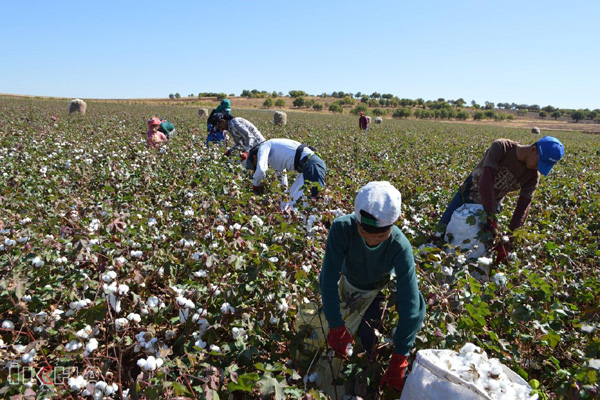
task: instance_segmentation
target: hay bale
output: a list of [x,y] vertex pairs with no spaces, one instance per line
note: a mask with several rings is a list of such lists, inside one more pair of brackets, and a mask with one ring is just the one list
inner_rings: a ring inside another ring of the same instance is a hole
[[537,135],[541,134],[541,132],[539,128],[537,127],[533,127],[531,132],[535,134],[539,134]]
[[369,125],[371,124],[371,118],[370,116],[366,116],[368,126]]
[[382,122],[382,118],[380,117],[376,117],[375,119],[375,123],[377,124],[381,124]]
[[285,112],[277,111],[274,114],[274,120],[273,118],[274,124],[283,126],[287,124],[287,115]]
[[207,118],[209,116],[209,112],[208,109],[204,108],[200,108],[198,111],[198,114],[200,118]]
[[74,113],[78,113],[83,116],[83,114],[84,116],[86,111],[87,105],[83,100],[79,99],[73,99],[69,104],[68,110],[68,114],[70,115]]

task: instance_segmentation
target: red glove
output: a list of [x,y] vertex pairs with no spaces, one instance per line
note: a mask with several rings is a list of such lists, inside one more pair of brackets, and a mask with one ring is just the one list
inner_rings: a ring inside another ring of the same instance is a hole
[[348,354],[348,345],[355,343],[352,335],[344,325],[339,327],[330,329],[328,336],[328,345],[333,349],[337,356],[341,357],[346,358]]
[[229,150],[227,150],[224,154],[224,156],[228,157],[230,155],[231,151]]
[[240,159],[241,161],[245,161],[247,159],[248,155],[249,154],[245,151],[240,154]]
[[487,220],[487,227],[490,232],[491,232],[493,237],[495,238],[498,231],[499,230],[497,221],[489,218]]
[[401,393],[403,389],[404,383],[404,378],[408,365],[408,361],[406,356],[394,353],[392,357],[388,368],[381,380],[380,387],[387,383],[389,385],[397,391]]
[[508,255],[509,250],[510,246],[509,243],[498,243],[493,249],[496,253],[496,263],[500,263],[504,261]]

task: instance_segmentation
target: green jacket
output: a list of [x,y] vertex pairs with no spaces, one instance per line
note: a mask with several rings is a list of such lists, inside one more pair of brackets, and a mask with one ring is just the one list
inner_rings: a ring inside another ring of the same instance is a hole
[[335,219],[329,232],[323,265],[320,276],[320,284],[324,313],[331,329],[345,324],[341,317],[338,282],[342,273],[352,285],[364,290],[376,289],[389,279],[391,272],[395,269],[396,277],[397,299],[396,309],[399,319],[394,337],[395,353],[407,355],[412,347],[425,315],[425,302],[419,291],[412,248],[409,242],[399,228],[394,226],[390,237],[375,248],[369,248],[358,232],[358,223],[354,214],[350,214]]

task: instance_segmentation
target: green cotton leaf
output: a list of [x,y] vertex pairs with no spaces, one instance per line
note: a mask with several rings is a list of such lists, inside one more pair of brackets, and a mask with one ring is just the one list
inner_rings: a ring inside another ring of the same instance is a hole
[[270,374],[268,371],[257,383],[259,387],[260,392],[263,399],[270,399],[274,397],[275,400],[284,400],[285,396],[283,391],[287,384],[280,382]]
[[549,251],[550,251],[558,249],[559,247],[556,243],[552,241],[548,241],[547,243],[546,241],[545,248]]
[[177,382],[172,382],[172,386],[174,390],[176,396],[182,396],[185,394],[191,394],[187,388],[183,385]]
[[261,371],[270,372],[279,372],[284,370],[283,365],[280,363],[270,364],[256,363],[255,362],[254,367]]
[[227,386],[228,391],[243,391],[247,392],[252,393],[254,385],[259,379],[259,375],[256,373],[249,373],[238,376],[238,382],[230,382]]
[[552,331],[547,334],[543,336],[542,335],[542,340],[544,340],[548,342],[551,348],[555,348],[561,341],[561,336],[556,333]]
[[475,215],[472,215],[468,217],[466,221],[468,225],[473,225],[477,224],[477,219]]

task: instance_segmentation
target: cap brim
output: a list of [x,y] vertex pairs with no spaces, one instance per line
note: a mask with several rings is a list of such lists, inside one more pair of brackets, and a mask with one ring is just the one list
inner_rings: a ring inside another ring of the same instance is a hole
[[555,163],[550,163],[542,161],[543,160],[538,160],[538,170],[542,175],[547,176],[550,172],[554,164]]

